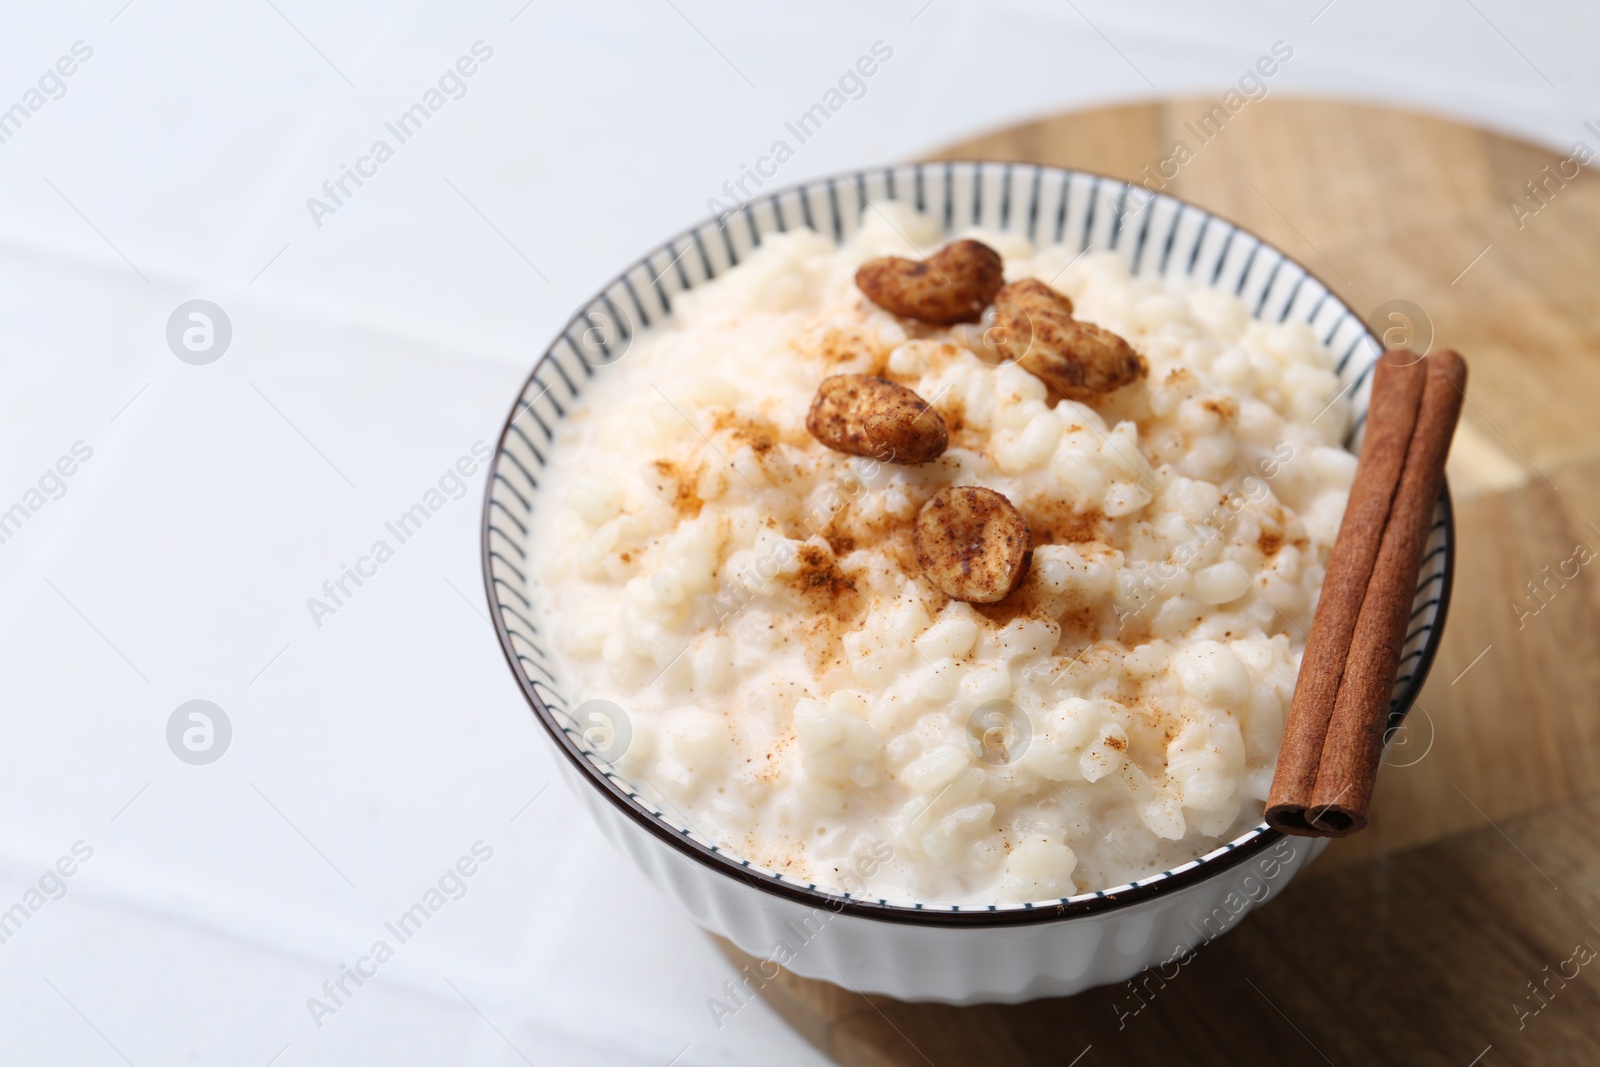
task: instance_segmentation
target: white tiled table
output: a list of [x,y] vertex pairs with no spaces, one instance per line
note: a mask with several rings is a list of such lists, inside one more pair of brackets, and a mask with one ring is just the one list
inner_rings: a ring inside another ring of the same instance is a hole
[[[527,366],[573,305],[636,253],[687,223],[879,40],[894,54],[772,182],[920,154],[971,131],[1064,107],[1152,95],[1220,91],[1277,39],[1296,48],[1271,90],[1373,96],[1455,111],[1565,147],[1600,113],[1600,81],[1587,54],[1600,14],[1498,0],[1383,7],[1357,0],[1187,5],[894,3],[812,5],[806,15],[674,0],[588,5],[510,2],[329,8],[299,0],[226,4],[107,0],[8,13],[0,40],[0,110],[18,101],[77,40],[94,54],[0,146],[0,510],[11,507],[78,441],[93,452],[0,547],[0,912],[81,840],[94,854],[0,946],[0,1059],[7,1063],[796,1063],[822,1060],[762,1006],[715,1027],[704,1005],[732,971],[704,937],[595,838],[553,774],[552,755],[511,681],[483,616],[475,541],[481,475],[401,546],[385,529],[479,441],[490,442]],[[478,840],[494,854],[373,979],[316,1022],[306,1005],[400,915]],[[200,697],[224,708],[234,736],[220,761],[193,767],[167,749],[166,722],[178,704]],[[234,339],[216,363],[189,366],[166,348],[167,317],[193,297],[225,308]],[[404,145],[384,130],[480,40],[493,54]],[[396,554],[318,626],[305,602],[383,537]],[[383,136],[396,151],[319,226],[305,203]]]

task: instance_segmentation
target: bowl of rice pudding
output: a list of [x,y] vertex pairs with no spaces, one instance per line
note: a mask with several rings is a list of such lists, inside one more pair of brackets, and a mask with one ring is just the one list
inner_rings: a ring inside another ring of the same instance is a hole
[[[599,828],[702,925],[763,960],[752,989],[785,968],[864,991],[961,1003],[1065,994],[1178,962],[1279,891],[1325,842],[1283,837],[1261,822],[1287,706],[1354,470],[1370,369],[1382,349],[1356,315],[1300,265],[1239,228],[1191,205],[1106,177],[1022,164],[947,163],[904,166],[807,183],[708,221],[642,258],[581,309],[536,366],[506,421],[488,485],[482,537],[486,587],[506,659]],[[1437,510],[1390,717],[1397,728],[1426,676],[1442,628],[1452,569],[1449,495]]]

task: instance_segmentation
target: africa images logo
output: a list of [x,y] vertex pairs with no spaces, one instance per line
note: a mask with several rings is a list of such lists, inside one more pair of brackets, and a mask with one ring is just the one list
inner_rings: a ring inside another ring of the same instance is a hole
[[8,107],[0,107],[0,145],[6,144],[21,131],[22,127],[51,101],[63,98],[68,92],[67,79],[76,74],[83,63],[87,63],[94,55],[94,49],[82,39],[71,44],[70,55],[61,55],[52,67],[46,69],[37,80],[36,87],[30,87],[22,95],[20,100]]
[[320,596],[307,597],[306,606],[316,629],[322,629],[325,619],[338,613],[369,580],[377,576],[382,565],[394,558],[398,549],[418,534],[431,517],[439,512],[450,502],[463,499],[470,491],[469,481],[493,453],[484,441],[478,440],[471,447],[471,455],[462,455],[438,477],[436,485],[428,488],[419,499],[394,519],[384,523],[384,529],[394,542],[383,536],[375,540],[366,553],[356,558],[353,564],[341,563],[338,575],[324,581]]
[[481,39],[471,45],[470,54],[461,56],[437,78],[436,84],[426,89],[419,100],[413,103],[393,120],[384,123],[384,128],[394,144],[384,137],[374,140],[367,152],[356,159],[353,166],[341,163],[339,175],[322,182],[322,197],[307,197],[306,206],[316,229],[322,229],[324,216],[337,214],[367,181],[377,176],[380,167],[395,156],[397,147],[410,141],[433,116],[442,110],[450,100],[461,100],[468,92],[468,82],[494,54],[493,48]]
[[221,358],[229,348],[232,338],[231,320],[220,306],[209,300],[195,299],[179,305],[170,315],[166,327],[166,338],[169,348],[177,358],[186,363],[197,366],[207,365]]

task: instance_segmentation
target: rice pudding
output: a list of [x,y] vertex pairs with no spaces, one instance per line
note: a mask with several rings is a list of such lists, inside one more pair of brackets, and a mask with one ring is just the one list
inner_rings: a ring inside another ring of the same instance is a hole
[[[937,322],[893,313],[858,288],[857,269],[880,256],[931,256],[944,240],[936,221],[886,203],[843,248],[808,230],[769,236],[740,267],[674,299],[673,320],[639,336],[562,423],[537,504],[530,546],[531,591],[571,706],[598,699],[624,710],[629,738],[615,769],[647,797],[730,853],[804,883],[897,903],[1004,904],[1053,900],[1124,883],[1191,860],[1260,821],[1304,642],[1357,460],[1341,446],[1350,418],[1328,351],[1305,323],[1259,323],[1233,295],[1183,281],[1131,277],[1120,259],[979,230],[964,235],[999,253],[1007,286],[976,321]],[[1027,534],[989,600],[950,590],[917,537],[931,507],[952,493],[1004,498]],[[1116,380],[1075,390],[1019,352],[1006,294],[1062,304],[1064,322],[1120,353]],[[944,438],[918,426],[915,456],[851,445],[857,438],[808,418],[826,381],[870,381],[903,420],[938,419]]]

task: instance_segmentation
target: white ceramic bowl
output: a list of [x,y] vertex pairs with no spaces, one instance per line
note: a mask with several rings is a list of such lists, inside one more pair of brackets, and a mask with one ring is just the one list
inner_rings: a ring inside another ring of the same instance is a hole
[[[844,242],[855,232],[871,201],[904,200],[941,218],[950,233],[975,225],[1121,254],[1134,274],[1193,277],[1237,293],[1260,319],[1305,319],[1333,349],[1356,416],[1349,446],[1358,444],[1379,344],[1355,313],[1302,267],[1249,233],[1201,209],[1119,180],[1030,164],[953,162],[907,165],[822,179],[767,196],[666,242],[623,272],[577,312],[534,369],[508,416],[491,470],[483,513],[483,563],[487,594],[500,644],[533,712],[562,752],[565,775],[605,835],[698,922],[758,958],[860,991],[956,1003],[1024,1000],[1119,981],[1152,966],[1178,966],[1185,953],[1234,927],[1251,908],[1276,895],[1325,842],[1284,836],[1262,824],[1194,861],[1125,885],[1050,903],[980,907],[912,906],[825,892],[725,852],[675,815],[649,802],[592,749],[541,637],[542,613],[525,581],[528,530],[539,514],[541,474],[554,444],[553,428],[581,399],[588,384],[624,354],[636,331],[669,317],[673,295],[706,282],[740,262],[769,233],[805,226]],[[1415,596],[1415,613],[1391,703],[1390,728],[1398,726],[1423,683],[1439,641],[1450,592],[1454,549],[1448,489],[1441,497]],[[751,972],[753,989],[777,972],[765,961]]]

